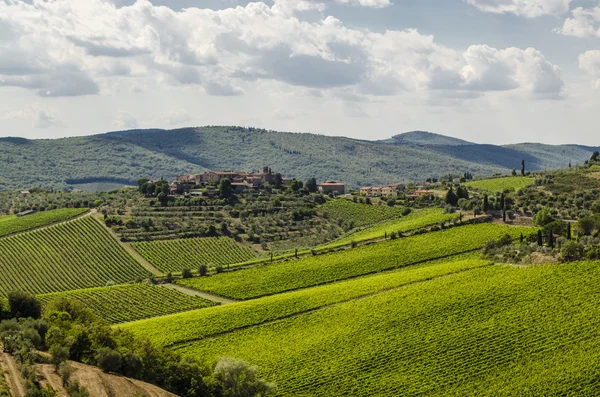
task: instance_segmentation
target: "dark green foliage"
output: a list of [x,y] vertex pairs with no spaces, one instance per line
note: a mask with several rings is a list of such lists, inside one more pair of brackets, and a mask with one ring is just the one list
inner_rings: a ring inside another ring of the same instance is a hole
[[106,372],[118,372],[121,368],[122,361],[122,357],[120,353],[112,349],[106,347],[102,347],[96,351],[95,360],[99,368]]
[[206,276],[208,269],[206,265],[201,265],[198,270],[198,274],[201,276]]
[[30,317],[36,319],[41,317],[41,304],[36,300],[34,295],[23,291],[13,291],[8,293],[8,303],[10,311],[10,316],[13,318],[26,318]]
[[489,199],[487,194],[484,194],[483,205],[483,212],[486,213],[489,211]]
[[190,278],[192,277],[192,273],[190,269],[189,268],[186,268],[182,269],[182,278]]
[[543,237],[542,230],[538,230],[537,237],[537,245],[541,247],[542,245],[543,247]]
[[316,180],[313,176],[313,178],[308,179],[305,184],[305,186],[311,194],[312,193],[316,193],[318,190],[318,185]]
[[456,206],[458,202],[459,198],[457,194],[455,193],[454,192],[452,187],[451,186],[446,194],[444,201],[448,204],[452,206]]
[[232,189],[231,182],[229,179],[223,179],[220,181],[219,188],[220,196],[223,198],[228,198],[230,197],[232,193]]

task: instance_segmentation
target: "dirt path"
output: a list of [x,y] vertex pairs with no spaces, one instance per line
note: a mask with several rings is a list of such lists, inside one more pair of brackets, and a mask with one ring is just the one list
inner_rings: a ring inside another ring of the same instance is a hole
[[175,284],[161,284],[161,286],[179,291],[185,294],[193,296],[198,296],[211,301],[217,302],[221,305],[231,304],[237,301],[233,300],[219,296],[200,291],[195,290],[187,287]]
[[91,213],[94,217],[102,226],[108,230],[111,235],[129,254],[147,270],[154,275],[159,276],[164,274],[152,264],[145,259],[132,247],[130,243],[126,243],[122,242],[117,234],[111,228],[106,226],[102,221],[99,216],[97,210],[92,210]]
[[26,391],[21,374],[13,357],[7,353],[2,352],[0,358],[1,364],[6,374],[10,391],[13,397],[25,397]]

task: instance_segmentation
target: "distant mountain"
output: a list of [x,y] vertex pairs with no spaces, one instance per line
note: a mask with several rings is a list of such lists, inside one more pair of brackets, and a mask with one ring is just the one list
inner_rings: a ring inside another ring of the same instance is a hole
[[386,141],[369,141],[302,133],[286,133],[250,128],[219,126],[163,130],[158,129],[121,131],[85,137],[66,138],[51,140],[31,140],[20,138],[0,138],[0,191],[37,187],[68,189],[75,185],[104,183],[128,185],[143,177],[172,179],[180,174],[216,170],[261,170],[265,165],[288,176],[304,180],[314,176],[319,180],[332,179],[340,180],[353,187],[399,182],[419,181],[442,174],[471,172],[476,175],[486,176],[496,172],[508,173],[514,168],[520,169],[521,160],[525,158],[527,170],[540,170],[567,166],[569,162],[584,163],[597,148],[573,145],[554,146],[530,143],[504,146],[482,145],[427,132],[414,132],[398,135]]
[[424,146],[439,145],[456,146],[473,144],[473,143],[459,139],[442,135],[424,131],[413,131],[393,136],[391,139],[389,139],[381,142],[396,144],[410,144]]

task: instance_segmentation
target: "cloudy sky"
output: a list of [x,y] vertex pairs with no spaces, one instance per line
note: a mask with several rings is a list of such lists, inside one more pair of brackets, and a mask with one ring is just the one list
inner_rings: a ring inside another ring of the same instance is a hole
[[527,141],[600,145],[600,0],[267,0],[255,2],[239,0],[0,0],[0,136],[48,138],[91,134],[130,128],[174,128],[203,125],[238,125],[380,140],[409,130],[426,130],[483,143],[509,143]]

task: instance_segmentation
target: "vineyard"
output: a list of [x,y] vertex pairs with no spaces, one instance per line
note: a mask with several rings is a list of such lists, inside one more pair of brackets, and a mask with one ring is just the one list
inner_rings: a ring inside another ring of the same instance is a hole
[[438,258],[446,257],[478,249],[487,241],[509,233],[514,239],[522,233],[531,233],[533,229],[487,224],[464,226],[347,250],[263,266],[250,268],[234,272],[182,280],[181,283],[189,287],[236,299],[248,299],[341,280],[362,275],[401,267]]
[[67,208],[62,209],[40,212],[21,217],[18,217],[14,215],[0,216],[0,237],[12,234],[17,233],[63,221],[70,219],[85,213],[88,210],[84,208],[76,208],[72,209]]
[[320,211],[328,214],[328,218],[334,220],[342,220],[346,222],[353,222],[354,227],[360,227],[380,222],[402,216],[406,209],[402,207],[392,207],[385,205],[372,205],[356,203],[352,201],[344,199],[330,200],[325,204],[319,208]]
[[509,177],[489,179],[474,181],[465,183],[465,186],[493,193],[501,192],[504,190],[512,190],[516,191],[533,184],[536,179],[529,177],[522,177]]
[[76,220],[0,239],[0,295],[6,295],[9,291],[19,289],[37,294],[104,286],[110,281],[120,283],[149,276],[148,272],[129,255],[99,222],[92,217],[84,217]]
[[359,242],[377,239],[382,239],[392,233],[404,233],[430,226],[453,221],[460,216],[456,213],[448,214],[443,209],[435,208],[416,211],[402,218],[385,221],[343,237],[323,247],[324,248],[339,247],[353,242]]
[[598,310],[600,263],[577,263],[562,266],[544,265],[528,268],[489,266],[409,285],[402,288],[276,321],[177,346],[176,350],[184,354],[216,361],[219,356],[235,356],[260,366],[259,375],[276,382],[280,396],[308,395],[315,396],[545,396],[596,396],[600,383],[600,318]]
[[201,310],[124,324],[120,326],[139,335],[149,337],[156,345],[167,346],[188,342],[250,326],[270,322],[327,306],[344,302],[411,284],[476,268],[491,265],[486,261],[469,259],[447,262],[431,263],[406,269],[395,270],[384,274],[369,276],[282,294],[241,302],[207,310]]
[[199,297],[187,295],[178,291],[159,286],[143,283],[78,290],[41,295],[37,297],[45,304],[60,298],[66,298],[72,301],[78,301],[90,309],[100,318],[111,324],[141,319],[214,306],[215,303]]
[[201,265],[208,265],[212,267],[219,265],[225,266],[231,264],[246,262],[256,258],[256,254],[249,248],[238,244],[232,239],[227,237],[208,237],[204,238],[196,238],[132,243],[133,247],[147,260],[153,264],[160,270],[165,273],[170,272],[181,272],[183,268],[196,269]]

